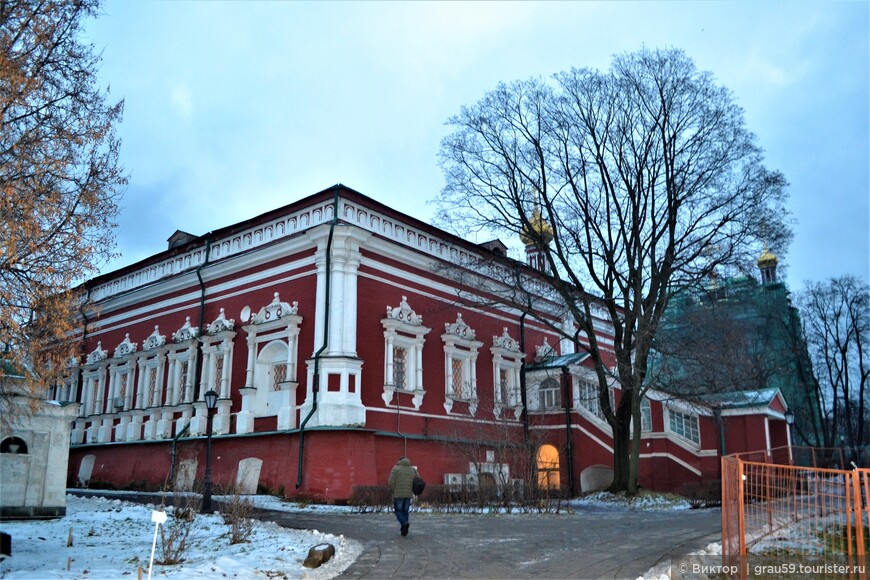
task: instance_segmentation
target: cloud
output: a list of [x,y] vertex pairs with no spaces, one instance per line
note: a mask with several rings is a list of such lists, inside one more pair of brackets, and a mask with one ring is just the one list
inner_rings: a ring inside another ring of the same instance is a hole
[[190,89],[185,85],[177,85],[171,90],[170,99],[172,104],[177,114],[181,117],[187,119],[191,117],[193,109],[193,98]]

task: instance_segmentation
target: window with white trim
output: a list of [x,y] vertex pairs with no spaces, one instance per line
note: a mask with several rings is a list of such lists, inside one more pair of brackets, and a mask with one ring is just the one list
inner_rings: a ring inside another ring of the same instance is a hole
[[640,409],[641,413],[641,432],[652,432],[652,417],[651,406],[650,401],[646,398],[642,398]]
[[[245,383],[242,392],[242,410],[237,421],[237,432],[253,432],[253,417],[277,416],[283,413],[280,428],[285,428],[295,415],[292,410],[296,403],[299,328],[302,321],[297,301],[290,302],[282,301],[279,292],[274,292],[272,301],[258,310],[250,319],[250,323],[242,327],[247,334],[247,344],[248,350]],[[222,375],[228,371],[222,365],[219,371]]]
[[[577,382],[579,391],[577,403],[581,408],[589,413],[599,420],[604,421],[606,420],[599,401],[599,386],[598,382],[587,378],[579,378]],[[613,403],[613,392],[608,388],[608,395],[612,406]]]
[[167,359],[169,365],[166,404],[172,405],[191,404],[194,399],[194,378],[197,361],[197,339],[199,335],[199,329],[190,325],[190,318],[186,317],[184,325],[171,335],[171,343],[168,348]]
[[442,335],[445,353],[445,410],[451,414],[455,402],[460,401],[468,404],[469,414],[473,416],[476,412],[478,402],[476,366],[478,351],[483,343],[475,340],[475,331],[468,326],[462,318],[462,314],[458,313],[455,323],[445,323],[445,331]]
[[203,358],[201,362],[201,380],[197,397],[198,401],[204,402],[204,394],[210,390],[214,390],[218,394],[218,398],[222,400],[231,399],[229,379],[232,373],[231,365],[235,334],[234,330],[235,320],[226,318],[224,308],[220,308],[218,317],[208,326],[205,334],[201,338]]
[[549,410],[561,408],[561,393],[560,384],[558,380],[554,378],[548,378],[542,382],[539,388],[539,397],[541,408],[541,410]]
[[698,418],[697,414],[682,412],[668,407],[668,427],[670,431],[700,445],[700,439]]
[[508,334],[508,328],[504,327],[502,336],[493,336],[493,345],[490,350],[493,356],[493,375],[495,379],[494,390],[494,414],[498,417],[503,409],[512,409],[515,417],[518,421],[521,412],[520,381],[520,371],[524,355],[520,350],[519,343]]
[[[431,329],[422,325],[422,317],[416,314],[407,302],[407,298],[403,296],[399,305],[394,308],[388,306],[386,310],[387,315],[381,322],[384,328],[385,346],[384,374],[385,380],[382,398],[387,406],[393,404],[396,393],[413,394],[412,403],[417,410],[421,407],[425,393],[422,369],[422,354],[425,337]],[[399,399],[395,398],[395,404],[399,405]]]

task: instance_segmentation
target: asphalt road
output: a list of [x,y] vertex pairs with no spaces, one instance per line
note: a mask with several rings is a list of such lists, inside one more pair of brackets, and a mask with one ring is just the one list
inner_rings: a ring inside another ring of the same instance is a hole
[[290,528],[313,529],[332,534],[342,534],[361,543],[364,553],[341,577],[374,579],[385,578],[626,578],[633,580],[647,572],[658,563],[673,556],[684,555],[721,540],[721,511],[717,509],[652,512],[628,511],[598,507],[583,507],[568,515],[445,515],[412,513],[410,534],[402,538],[393,513],[367,514],[261,512],[260,517]]

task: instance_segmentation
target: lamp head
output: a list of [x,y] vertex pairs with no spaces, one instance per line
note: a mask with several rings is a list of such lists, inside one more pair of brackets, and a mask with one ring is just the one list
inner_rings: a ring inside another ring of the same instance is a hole
[[213,411],[216,407],[217,399],[218,401],[218,395],[212,388],[204,394],[206,406],[209,411]]

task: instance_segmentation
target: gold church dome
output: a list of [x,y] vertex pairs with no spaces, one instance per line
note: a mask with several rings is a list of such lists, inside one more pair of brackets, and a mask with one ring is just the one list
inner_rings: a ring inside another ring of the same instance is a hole
[[521,241],[527,246],[535,245],[540,240],[544,245],[548,244],[554,238],[554,232],[552,227],[542,216],[538,208],[534,207],[532,215],[527,226],[524,226],[520,234]]
[[757,263],[758,267],[762,269],[771,267],[775,267],[778,263],[778,257],[774,254],[765,246],[764,250],[760,257],[758,258]]

